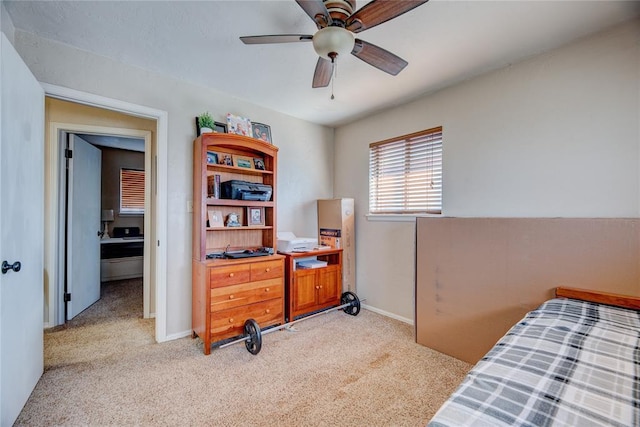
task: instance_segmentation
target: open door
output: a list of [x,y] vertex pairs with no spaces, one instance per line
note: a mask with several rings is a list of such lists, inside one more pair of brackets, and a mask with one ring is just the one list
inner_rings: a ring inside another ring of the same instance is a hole
[[66,278],[67,282],[65,298],[67,302],[67,320],[70,320],[94,303],[100,298],[100,244],[101,236],[100,232],[101,182],[101,150],[73,134],[68,134],[68,149],[71,154],[67,155],[69,167],[67,180],[68,184],[67,205],[67,242],[66,246],[67,256]]
[[44,91],[19,56],[4,34],[0,33],[1,53],[0,102],[0,262],[3,266],[0,275],[0,425],[13,425],[43,371],[43,277],[44,259]]

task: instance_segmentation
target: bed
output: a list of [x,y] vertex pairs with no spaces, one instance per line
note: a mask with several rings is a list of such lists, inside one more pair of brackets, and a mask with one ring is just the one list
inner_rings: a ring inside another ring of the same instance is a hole
[[512,327],[472,369],[458,388],[443,405],[428,424],[429,427],[462,426],[640,426],[640,298],[568,288],[556,288],[556,298],[545,302]]

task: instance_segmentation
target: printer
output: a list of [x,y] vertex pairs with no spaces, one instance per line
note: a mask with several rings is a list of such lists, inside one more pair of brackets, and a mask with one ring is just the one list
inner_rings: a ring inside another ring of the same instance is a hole
[[303,237],[297,237],[293,232],[277,232],[277,250],[283,252],[301,252],[312,251],[318,246],[318,242],[317,238]]
[[226,181],[221,184],[221,198],[226,199],[246,200],[255,201],[270,201],[272,194],[272,187],[267,184],[257,183],[239,180],[229,180],[231,181]]

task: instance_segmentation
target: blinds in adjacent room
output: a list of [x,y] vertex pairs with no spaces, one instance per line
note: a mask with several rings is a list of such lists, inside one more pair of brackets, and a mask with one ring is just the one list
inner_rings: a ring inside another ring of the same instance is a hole
[[442,209],[442,126],[412,134],[370,144],[369,185],[369,208],[371,214],[412,214],[423,213],[440,214]]
[[120,199],[120,212],[126,214],[144,214],[144,204],[145,200],[144,189],[145,174],[144,170],[125,169],[121,169],[120,182],[121,186]]

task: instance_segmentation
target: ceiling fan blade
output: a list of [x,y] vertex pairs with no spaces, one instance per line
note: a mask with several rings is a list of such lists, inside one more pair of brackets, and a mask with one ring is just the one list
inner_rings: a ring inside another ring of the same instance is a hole
[[314,73],[312,87],[315,88],[324,87],[328,86],[330,82],[332,77],[334,64],[329,60],[322,57],[319,57]]
[[283,35],[270,35],[250,36],[246,36],[240,37],[241,41],[246,44],[263,44],[284,43],[299,42],[312,41],[313,35],[288,34]]
[[360,32],[395,18],[427,2],[429,0],[373,0],[357,11],[347,19],[345,28],[355,33]]
[[321,0],[295,0],[300,6],[311,18],[316,24],[319,29],[323,28],[332,24],[333,21],[323,1]]
[[397,56],[377,46],[356,38],[354,47],[351,53],[363,61],[383,71],[395,76],[407,66],[408,62]]

